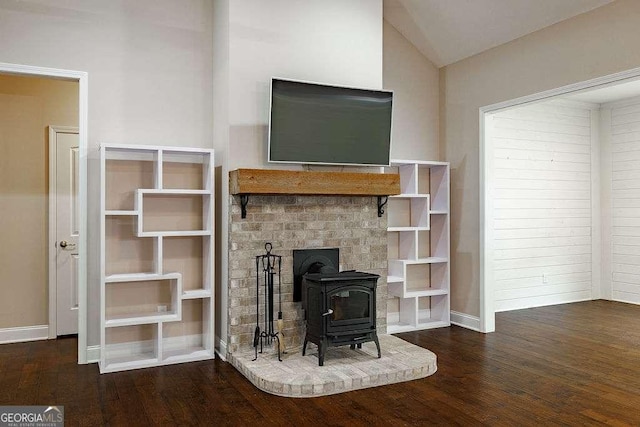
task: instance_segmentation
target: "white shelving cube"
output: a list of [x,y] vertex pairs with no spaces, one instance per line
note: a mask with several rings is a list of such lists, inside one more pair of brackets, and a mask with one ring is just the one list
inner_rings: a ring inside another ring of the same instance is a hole
[[101,347],[100,369],[103,373],[213,358],[214,309],[213,274],[214,150],[186,148],[105,144],[101,146]]
[[389,254],[387,278],[389,297],[387,325],[389,333],[395,333],[446,326],[450,326],[450,257],[449,164],[445,162],[402,160],[392,160],[390,169],[399,173],[402,194],[389,197],[388,218]]

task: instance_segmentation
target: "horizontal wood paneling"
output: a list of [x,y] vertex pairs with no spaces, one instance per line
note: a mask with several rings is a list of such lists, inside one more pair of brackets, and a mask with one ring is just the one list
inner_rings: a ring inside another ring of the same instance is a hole
[[500,311],[591,299],[592,218],[591,197],[591,111],[588,107],[550,102],[499,112],[493,116],[490,132],[492,152],[491,192],[492,198],[493,273],[495,282],[495,310]]
[[520,249],[525,248],[529,249],[536,248],[544,248],[559,247],[563,245],[573,245],[577,246],[590,244],[592,236],[586,235],[584,236],[547,237],[534,238],[508,239],[494,240],[494,250],[496,251],[504,249]]
[[612,299],[620,301],[640,303],[640,100],[636,103],[619,107],[611,107],[611,122],[612,182],[611,186],[612,216],[611,258],[612,262]]
[[[556,208],[558,203],[553,200],[526,200],[498,199],[493,201],[494,208]],[[590,209],[590,200],[581,199],[583,200],[564,200],[562,207],[567,208]]]
[[[541,268],[537,266],[535,267],[512,269],[498,270],[494,272],[494,277],[497,282],[515,279],[525,278],[530,279],[532,284],[542,285],[542,276],[540,273]],[[580,264],[572,263],[568,264],[551,266],[546,266],[544,270],[545,272],[545,277],[550,277],[557,275],[569,275],[579,273],[591,272],[591,261]]]
[[582,208],[561,208],[557,209],[551,208],[537,208],[533,209],[529,208],[528,209],[516,208],[503,208],[498,211],[493,219],[512,218],[554,218],[577,217],[590,218],[591,214],[591,210]]
[[496,159],[494,161],[494,166],[497,172],[501,169],[508,169],[528,171],[543,171],[578,172],[585,172],[590,173],[590,164],[569,162],[560,162],[556,160],[553,162],[544,162],[528,160],[510,159]]
[[564,237],[587,236],[591,236],[591,231],[590,227],[565,227],[561,228],[530,228],[506,230],[494,230],[494,240],[522,239],[525,238],[552,237]]

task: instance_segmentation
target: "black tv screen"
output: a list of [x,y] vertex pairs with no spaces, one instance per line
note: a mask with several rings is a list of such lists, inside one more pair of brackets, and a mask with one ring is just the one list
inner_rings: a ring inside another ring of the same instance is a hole
[[271,86],[271,110],[270,115],[268,161],[273,162],[316,164],[385,166],[389,164],[391,134],[392,92],[388,91],[349,88],[273,78]]

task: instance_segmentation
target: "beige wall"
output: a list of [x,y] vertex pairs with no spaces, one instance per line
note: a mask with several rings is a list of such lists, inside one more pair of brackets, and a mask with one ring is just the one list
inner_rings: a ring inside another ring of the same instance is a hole
[[480,314],[479,295],[480,272],[479,245],[479,107],[634,68],[640,67],[640,51],[637,47],[640,21],[640,2],[633,0],[619,0],[610,4],[441,69],[441,152],[452,167],[452,245],[452,310],[475,316]]
[[99,345],[99,173],[98,148],[100,143],[132,143],[211,148],[213,144],[212,92],[213,66],[212,2],[208,0],[152,0],[88,2],[84,0],[60,0],[34,1],[0,2],[0,61],[5,62],[75,70],[88,72],[89,115],[88,132],[89,175],[88,180],[89,211],[88,244],[88,345]]
[[0,75],[0,235],[2,239],[0,246],[0,328],[31,326],[48,324],[48,263],[47,236],[48,160],[48,125],[78,126],[78,83],[58,80],[4,75]]
[[439,73],[437,67],[423,55],[402,35],[390,24],[384,21],[383,32],[383,87],[394,91],[392,142],[391,158],[410,160],[439,160],[439,125],[438,121],[439,109]]

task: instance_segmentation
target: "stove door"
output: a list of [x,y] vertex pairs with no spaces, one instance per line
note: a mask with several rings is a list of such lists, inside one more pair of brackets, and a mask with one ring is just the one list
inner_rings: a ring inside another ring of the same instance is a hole
[[356,329],[368,329],[375,328],[374,294],[373,290],[369,287],[363,286],[349,286],[336,289],[328,293],[328,319],[327,332],[352,331]]

